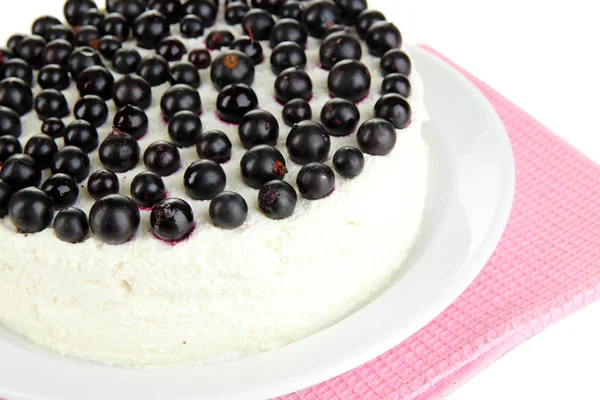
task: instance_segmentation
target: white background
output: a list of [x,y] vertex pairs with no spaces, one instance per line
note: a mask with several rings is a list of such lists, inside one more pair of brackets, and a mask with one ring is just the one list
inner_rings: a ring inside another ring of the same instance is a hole
[[[368,0],[372,8],[378,8],[399,26],[407,41],[430,44],[491,85],[594,160],[600,163],[600,24],[594,0]],[[600,370],[600,304],[596,304],[548,329],[510,353],[447,398],[451,400],[600,399],[600,388],[597,383]],[[62,15],[62,0],[2,0],[0,18],[0,41],[4,42],[12,32],[27,32],[34,17],[44,14]]]

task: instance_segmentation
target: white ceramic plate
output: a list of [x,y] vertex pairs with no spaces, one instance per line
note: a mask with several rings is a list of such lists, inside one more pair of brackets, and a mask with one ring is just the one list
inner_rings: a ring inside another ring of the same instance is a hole
[[202,367],[175,367],[151,370],[131,370],[100,365],[62,357],[41,350],[0,327],[0,396],[11,400],[32,399],[93,400],[120,399],[169,400],[199,398],[206,399],[266,399],[311,386],[357,367],[393,347],[420,329],[446,308],[468,286],[483,267],[500,239],[509,215],[514,191],[514,164],[508,138],[501,122],[491,106],[478,90],[462,76],[425,51],[414,47],[413,58],[426,84],[426,104],[433,120],[425,126],[425,136],[432,150],[432,163],[429,195],[422,237],[402,273],[379,298],[343,321],[313,336],[279,349],[244,359]]

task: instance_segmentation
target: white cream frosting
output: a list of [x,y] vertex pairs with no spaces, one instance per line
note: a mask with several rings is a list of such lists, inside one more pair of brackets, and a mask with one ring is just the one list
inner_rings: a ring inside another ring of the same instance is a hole
[[[143,210],[140,230],[132,242],[116,246],[106,245],[91,236],[84,242],[74,245],[57,240],[52,229],[29,235],[18,234],[8,217],[0,222],[0,323],[40,345],[66,355],[112,364],[142,366],[190,362],[213,362],[267,351],[300,339],[330,326],[373,298],[396,273],[419,235],[427,188],[428,150],[420,130],[427,117],[422,97],[423,84],[416,70],[411,74],[413,123],[398,132],[398,142],[390,155],[383,157],[366,156],[364,173],[352,181],[337,176],[335,192],[320,201],[299,200],[293,217],[282,221],[269,220],[257,208],[257,192],[241,181],[239,162],[245,152],[237,135],[237,126],[224,124],[215,116],[216,91],[210,82],[209,69],[202,72],[203,130],[218,129],[226,133],[235,145],[231,161],[223,165],[228,179],[226,190],[236,191],[246,199],[250,209],[246,223],[239,229],[228,231],[213,227],[208,216],[208,202],[193,201],[184,194],[183,169],[164,179],[170,195],[188,200],[194,210],[197,226],[190,239],[173,246],[158,240],[149,232],[149,212]],[[278,146],[288,161],[289,174],[284,179],[293,185],[300,166],[290,161],[284,143],[290,129],[281,121],[281,106],[274,99],[274,75],[270,68],[268,42],[262,42],[266,60],[257,67],[254,85],[261,108],[275,114],[281,126]],[[316,121],[323,105],[328,99],[327,72],[318,67],[319,41],[309,38],[306,69],[313,81],[314,96],[310,104]],[[146,111],[150,120],[149,133],[139,141],[142,151],[155,140],[168,140],[167,128],[160,116],[160,99],[169,84],[153,88],[152,106]],[[380,95],[381,76],[378,59],[369,55],[365,46],[362,60],[372,73],[372,88],[368,97],[358,105],[362,121],[373,117],[373,107]],[[33,111],[23,118],[22,143],[39,131],[41,123]],[[357,144],[355,133],[344,138],[333,137],[328,166],[337,148]],[[128,194],[131,178],[145,169],[142,161],[136,169],[119,175],[122,194]],[[77,206],[88,212],[93,202],[83,182]],[[180,150],[184,168],[198,158],[194,147]],[[99,130],[101,140],[110,132],[115,106],[109,101],[110,119]],[[79,96],[73,83],[64,93],[71,108]],[[204,47],[204,38],[182,40],[189,50]],[[94,170],[101,168],[96,150],[90,154]],[[239,27],[228,27],[221,22],[215,26],[241,33]]]

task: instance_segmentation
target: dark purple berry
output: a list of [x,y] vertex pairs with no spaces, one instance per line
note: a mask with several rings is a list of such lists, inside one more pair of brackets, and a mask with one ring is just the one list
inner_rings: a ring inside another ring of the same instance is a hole
[[49,118],[44,121],[41,128],[41,132],[53,138],[56,138],[64,136],[64,132],[65,126],[61,119],[55,118]]
[[308,101],[312,98],[313,92],[312,82],[309,76],[305,71],[295,68],[289,68],[280,73],[275,82],[275,91],[277,100],[281,103],[284,104],[294,99],[300,99]]
[[254,64],[250,58],[245,54],[239,51],[228,51],[223,53],[214,60],[211,67],[211,79],[216,89],[220,90],[229,85],[241,83],[250,86],[254,82],[255,74],[255,69]]
[[321,65],[324,69],[329,70],[338,62],[344,60],[360,60],[362,56],[362,50],[359,41],[353,36],[343,32],[339,32],[327,36],[320,48],[320,61]]
[[168,62],[161,56],[157,54],[153,54],[143,58],[138,70],[138,74],[148,82],[152,86],[159,86],[166,82],[169,78],[170,67]]
[[310,104],[306,100],[298,99],[292,99],[284,105],[282,112],[282,117],[285,124],[291,127],[300,122],[303,121],[312,119],[312,110]]
[[194,15],[186,15],[181,21],[180,26],[180,30],[183,37],[190,38],[198,38],[204,34],[204,25],[202,20],[198,17]]
[[148,118],[145,112],[138,107],[131,105],[126,105],[117,111],[113,120],[113,126],[116,130],[127,133],[137,139],[139,139],[147,133],[149,122]]
[[276,148],[268,145],[258,145],[246,152],[242,158],[240,164],[241,172],[243,181],[249,186],[256,189],[260,188],[266,183],[270,181],[284,178],[288,171],[284,157]]
[[267,11],[260,9],[250,9],[244,16],[241,22],[244,33],[255,41],[269,40],[270,30],[275,26],[275,21],[272,15]]
[[32,91],[28,85],[18,78],[6,78],[0,82],[0,106],[8,107],[21,116],[29,112],[33,106],[33,95]]
[[411,95],[411,86],[410,81],[405,75],[398,73],[394,73],[386,76],[383,81],[382,86],[382,94],[396,93],[406,98]]
[[144,154],[144,163],[147,169],[155,173],[160,176],[169,176],[176,172],[181,166],[181,159],[179,151],[172,143],[164,141],[157,141],[148,146]]
[[287,69],[295,67],[302,69],[306,66],[307,58],[303,48],[299,45],[293,42],[281,42],[274,48],[270,58],[271,68],[274,73],[278,74]]
[[403,129],[410,123],[411,117],[411,108],[409,103],[403,96],[396,94],[386,94],[380,98],[375,105],[375,116],[386,120],[392,123],[396,129]]
[[322,199],[332,193],[335,188],[335,175],[332,169],[328,166],[324,164],[315,162],[306,165],[302,167],[298,174],[296,183],[300,193],[305,199],[312,200]]
[[36,167],[39,169],[45,169],[50,167],[53,158],[58,151],[58,146],[53,138],[44,134],[35,134],[29,138],[24,148],[24,153],[28,155],[34,159],[36,163]]
[[191,62],[183,61],[184,62],[179,62],[172,65],[169,76],[169,82],[173,85],[179,84],[183,84],[191,87],[196,89],[200,87],[201,81],[200,75],[197,69]]
[[86,153],[90,153],[98,147],[99,137],[97,130],[91,123],[85,120],[80,119],[72,122],[64,129],[64,141],[66,146],[74,146],[79,148]]
[[0,218],[4,218],[8,213],[9,201],[13,194],[13,190],[7,184],[0,180]]
[[351,26],[356,24],[360,13],[366,10],[368,6],[367,4],[367,0],[335,0],[336,3],[341,10],[341,14],[342,20],[346,25]]
[[238,132],[241,143],[247,150],[257,145],[265,144],[275,146],[279,135],[279,125],[277,120],[270,112],[263,110],[253,110],[244,115],[238,126]]
[[400,73],[409,76],[411,72],[412,68],[412,64],[411,60],[407,54],[403,51],[399,49],[393,49],[388,51],[381,57],[380,64],[381,71],[384,76],[395,73]]
[[108,117],[108,108],[105,102],[101,97],[93,95],[86,95],[77,101],[73,110],[73,114],[76,119],[83,120],[90,122],[93,126],[98,127],[102,126],[106,121]]
[[62,241],[69,243],[79,243],[85,240],[89,232],[89,224],[87,216],[81,209],[70,207],[60,211],[56,216],[54,220],[54,230],[57,237]]
[[169,35],[170,31],[169,25],[165,17],[159,12],[155,10],[151,10],[143,13],[135,20],[133,27],[133,35],[140,47],[148,49],[154,49],[160,40]]
[[114,12],[125,16],[130,23],[135,21],[137,24],[137,18],[145,14],[143,14],[146,9],[146,0],[117,0],[111,8],[111,12]]
[[22,125],[19,116],[16,112],[9,108],[0,105],[0,136],[9,135],[15,137],[15,138],[20,136],[22,131]]
[[116,51],[112,59],[113,70],[121,74],[129,74],[137,72],[142,60],[141,56],[137,50],[129,48],[122,48]]
[[330,134],[334,136],[344,136],[353,132],[358,125],[360,118],[360,114],[358,109],[355,104],[347,100],[338,98],[333,98],[325,104],[321,112],[321,122]]
[[169,62],[181,60],[187,52],[187,50],[183,43],[177,39],[173,37],[166,37],[159,42],[156,48],[156,52],[166,60]]
[[165,16],[169,24],[174,24],[178,22],[182,11],[182,6],[180,0],[150,0],[148,3],[148,8],[153,9],[158,11]]
[[77,79],[80,73],[87,68],[96,65],[103,65],[100,57],[92,47],[79,47],[74,50],[68,58],[67,63],[68,68],[74,79]]
[[62,93],[54,89],[44,89],[35,97],[35,109],[39,117],[43,120],[54,117],[59,118],[66,117],[69,113],[69,108],[66,99]]
[[176,113],[170,119],[168,129],[169,137],[174,144],[182,148],[194,146],[198,141],[202,132],[202,123],[197,113],[183,110]]
[[244,15],[250,10],[247,4],[240,2],[235,2],[228,5],[225,10],[225,21],[230,25],[236,25],[242,22]]
[[114,82],[113,75],[105,67],[99,66],[92,66],[84,70],[79,76],[77,83],[77,87],[81,96],[85,96],[90,95],[97,96],[106,101],[107,100],[111,99]]
[[307,40],[307,33],[300,23],[296,20],[287,18],[288,19],[282,19],[277,22],[271,30],[269,38],[270,46],[273,48],[283,42],[293,42],[299,45],[303,48],[306,44]]
[[105,15],[100,10],[96,9],[91,9],[86,11],[82,17],[80,23],[81,26],[92,26],[96,28],[101,32],[103,31],[103,23]]
[[44,37],[45,41],[49,43],[56,40],[64,40],[70,43],[72,43],[74,39],[74,34],[73,30],[65,26],[61,25],[54,25],[48,29]]
[[16,137],[8,135],[3,135],[5,136],[0,136],[0,164],[4,163],[8,158],[16,154],[20,154],[23,150],[21,145],[19,141]]
[[18,78],[24,81],[27,85],[31,86],[33,79],[33,71],[29,64],[23,60],[16,58],[7,61],[2,64],[3,80],[4,78],[13,77]]
[[243,225],[247,218],[248,214],[248,206],[244,198],[237,193],[231,192],[222,192],[212,199],[209,208],[209,215],[213,224],[217,227],[224,229],[235,229]]
[[226,134],[220,131],[214,130],[201,133],[199,140],[196,144],[197,155],[202,159],[206,159],[221,163],[225,163],[231,159],[232,143]]
[[211,56],[209,51],[204,49],[197,49],[191,51],[188,56],[188,60],[198,69],[205,69],[211,66],[212,60]]
[[230,46],[229,45],[230,50],[234,50],[239,51],[247,55],[252,61],[256,65],[260,64],[263,60],[263,50],[260,42],[254,41],[248,37],[242,36],[232,42]]
[[22,40],[27,36],[23,34],[12,34],[7,41],[7,46],[10,51],[14,54],[16,54],[18,50],[18,46]]
[[39,86],[43,89],[54,89],[60,91],[64,90],[70,86],[71,79],[67,70],[65,67],[55,64],[48,64],[41,68],[38,75],[37,80]]
[[364,64],[359,61],[353,60],[346,60],[336,63],[330,71],[328,78],[328,87],[330,92],[333,97],[338,97],[346,99],[353,102],[358,102],[368,95],[371,85],[371,77],[370,72]]
[[48,43],[45,47],[42,54],[42,60],[44,65],[53,64],[61,65],[62,66],[66,65],[73,51],[73,47],[71,43],[65,40],[60,39],[56,39]]
[[24,38],[20,43],[18,49],[18,56],[22,59],[29,63],[34,69],[38,69],[42,67],[43,63],[42,53],[46,45],[46,41],[43,37],[35,35],[31,35]]
[[100,31],[96,27],[92,26],[79,26],[74,29],[74,38],[73,42],[76,47],[86,46],[90,46],[94,41],[98,41],[102,36]]
[[223,191],[226,185],[226,175],[220,164],[210,160],[201,160],[193,163],[186,169],[184,176],[184,184],[187,195],[194,200],[210,200]]
[[261,187],[258,196],[258,206],[265,216],[271,219],[280,220],[288,218],[293,215],[297,201],[297,196],[296,192],[292,186],[286,182],[279,180],[274,180],[267,183]]
[[40,232],[49,227],[54,216],[54,209],[52,203],[52,199],[44,192],[38,188],[29,187],[18,191],[12,196],[9,202],[8,211],[9,216],[14,226],[22,233],[35,233]]
[[160,176],[150,171],[144,171],[135,176],[132,181],[130,189],[131,197],[136,203],[143,207],[151,207],[153,206],[165,197],[166,189],[164,182]]
[[113,100],[115,104],[119,109],[127,105],[133,105],[145,110],[150,106],[152,98],[152,93],[150,85],[145,79],[139,76],[133,74],[131,75],[125,75],[116,81],[113,87]]
[[329,154],[331,143],[330,137],[325,128],[320,123],[312,121],[302,121],[294,126],[287,137],[286,145],[290,158],[295,162],[302,165],[314,162],[322,162],[326,160]]
[[358,144],[360,149],[367,154],[381,156],[389,154],[393,149],[397,140],[397,134],[393,125],[386,120],[378,118],[365,121],[358,130],[357,137]]
[[349,146],[340,148],[334,155],[333,160],[334,169],[343,177],[350,179],[354,178],[360,174],[364,168],[365,159],[363,154],[359,149]]
[[380,21],[386,21],[386,17],[380,12],[375,10],[369,10],[367,9],[359,14],[356,25],[357,33],[361,39],[365,39],[367,31],[369,30],[371,26]]
[[110,13],[104,17],[104,20],[102,25],[102,29],[105,35],[109,35],[114,37],[121,41],[126,41],[129,37],[130,32],[130,28],[129,24],[127,20],[123,15],[115,13]]
[[101,38],[97,43],[93,43],[92,46],[94,48],[103,56],[107,59],[112,60],[116,52],[123,47],[121,41],[114,36],[106,35]]
[[127,242],[133,238],[139,229],[140,221],[140,212],[135,202],[126,196],[115,194],[104,197],[99,200],[92,206],[89,217],[90,227],[96,238],[110,245],[117,245]]
[[233,84],[222,89],[218,95],[216,104],[217,112],[221,119],[227,122],[234,123],[238,123],[246,113],[257,108],[258,106],[258,99],[254,91],[249,86],[242,84]]
[[96,170],[89,178],[87,184],[87,188],[89,193],[94,200],[98,200],[106,196],[119,193],[120,187],[119,179],[115,173],[111,171],[102,169],[104,170]]
[[183,3],[183,10],[182,15],[188,15],[190,14],[198,16],[204,23],[206,28],[212,26],[215,22],[217,15],[217,8],[215,4],[212,0],[188,0]]
[[234,35],[230,31],[226,30],[212,30],[208,35],[206,39],[206,47],[211,50],[216,50],[220,49],[224,47],[228,47],[234,40]]
[[75,204],[79,195],[79,187],[74,178],[68,175],[59,173],[51,176],[42,184],[41,188],[53,201],[54,208],[58,210],[69,207]]
[[90,174],[90,160],[87,154],[77,147],[73,146],[66,146],[61,149],[58,152],[53,158],[51,166],[51,170],[53,174],[64,173],[75,178],[77,182],[83,181]]
[[0,179],[11,187],[15,191],[31,186],[38,186],[41,181],[41,172],[33,158],[24,154],[17,154],[13,155],[3,162],[0,172]]
[[281,11],[282,7],[286,0],[252,0],[251,4],[253,8],[263,9],[275,15],[279,15]]
[[333,1],[327,0],[320,0],[311,3],[303,9],[302,22],[308,31],[309,35],[316,38],[322,38],[328,27],[341,22],[341,13],[339,8]]
[[101,144],[98,152],[100,160],[105,168],[114,172],[125,172],[135,168],[139,161],[140,155],[140,148],[135,138],[125,132],[114,131],[107,136]]
[[291,0],[287,0],[284,4],[282,8],[281,17],[284,18],[288,18],[296,20],[301,21],[303,9],[305,2]]
[[181,199],[177,198],[170,198],[161,201],[152,209],[150,217],[150,224],[154,235],[161,239],[169,242],[182,240],[189,236],[194,227],[194,217],[192,209],[188,203]]
[[79,26],[81,19],[87,10],[91,9],[97,9],[96,3],[92,0],[67,0],[64,5],[63,11],[66,21],[72,26]]
[[193,88],[189,86],[181,84],[177,84],[168,89],[163,95],[160,105],[163,117],[168,121],[177,113],[181,111],[189,111],[197,116],[201,113],[202,105],[199,92]]
[[384,21],[379,21],[372,25],[367,32],[365,40],[367,44],[370,54],[379,57],[383,56],[387,51],[399,48],[402,43],[402,38],[399,30],[394,24]]

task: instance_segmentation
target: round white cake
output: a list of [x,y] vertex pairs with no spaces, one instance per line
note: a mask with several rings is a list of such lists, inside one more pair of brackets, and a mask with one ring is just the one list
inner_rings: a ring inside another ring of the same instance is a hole
[[[410,76],[412,119],[408,127],[397,131],[397,144],[387,156],[365,156],[364,170],[356,179],[345,179],[337,174],[334,193],[316,202],[299,197],[293,216],[279,221],[265,217],[257,205],[258,191],[243,183],[239,163],[246,150],[241,145],[236,126],[222,122],[216,112],[217,91],[211,83],[209,68],[201,71],[202,124],[205,130],[223,130],[233,143],[232,160],[222,165],[227,175],[226,190],[242,194],[249,206],[248,220],[238,229],[226,230],[215,227],[208,216],[209,201],[193,201],[185,193],[182,174],[188,165],[199,158],[194,147],[180,149],[183,169],[164,179],[169,195],[187,200],[193,209],[196,226],[190,237],[174,245],[159,240],[150,232],[149,211],[142,210],[140,230],[130,242],[114,246],[103,243],[92,234],[82,243],[72,244],[58,240],[52,228],[33,234],[20,234],[7,216],[0,225],[0,322],[39,345],[65,355],[112,364],[132,366],[152,366],[179,363],[215,362],[267,351],[314,334],[343,319],[377,295],[397,273],[419,235],[427,188],[428,150],[420,129],[427,118],[423,100],[423,82],[414,68]],[[258,96],[260,108],[277,116],[281,129],[277,147],[286,158],[289,172],[284,179],[296,188],[296,177],[301,167],[289,159],[285,144],[290,129],[281,121],[282,107],[275,99],[274,85],[275,75],[269,66],[270,47],[264,42],[265,61],[256,66],[256,78],[252,86]],[[306,49],[307,71],[315,87],[311,105],[316,122],[324,104],[330,99],[327,83],[328,71],[319,67],[319,40],[310,37]],[[168,140],[167,127],[161,116],[160,100],[169,83],[152,88],[152,104],[146,111],[150,121],[149,132],[138,141],[142,150],[156,140]],[[371,55],[364,45],[362,60],[371,72],[373,82],[369,96],[357,104],[362,122],[374,117],[374,105],[381,96],[380,59]],[[170,29],[189,49],[204,48],[206,35],[214,28],[229,30],[237,37],[243,34],[240,26],[225,25],[221,10],[217,24],[197,40],[179,37],[177,24]],[[23,117],[22,143],[40,131],[41,122],[33,110]],[[119,174],[122,194],[128,195],[132,178],[146,169],[141,161],[135,169]],[[333,153],[342,146],[357,146],[356,133],[342,137],[331,137],[330,166]],[[88,213],[94,202],[83,182],[76,206]],[[101,140],[111,132],[115,105],[109,100],[110,118],[99,130]],[[73,84],[64,93],[71,108],[80,95]],[[91,153],[92,170],[101,168],[97,150]],[[138,49],[142,55],[155,52]],[[134,40],[125,44],[134,48]],[[211,52],[215,60],[219,50]]]

